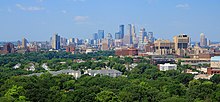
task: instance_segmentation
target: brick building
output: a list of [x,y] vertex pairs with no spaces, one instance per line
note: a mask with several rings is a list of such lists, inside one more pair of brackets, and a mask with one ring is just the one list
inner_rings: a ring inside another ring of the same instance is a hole
[[138,55],[138,49],[134,48],[120,48],[115,50],[115,54],[118,56],[133,56]]

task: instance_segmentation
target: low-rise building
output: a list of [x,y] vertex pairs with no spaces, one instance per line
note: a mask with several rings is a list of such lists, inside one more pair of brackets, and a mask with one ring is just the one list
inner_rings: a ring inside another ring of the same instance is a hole
[[115,54],[118,56],[134,56],[138,55],[138,49],[131,47],[133,48],[119,48],[115,49]]
[[174,70],[177,70],[177,65],[175,64],[166,63],[164,64],[159,64],[158,66],[160,71]]
[[102,75],[104,75],[112,77],[117,77],[122,75],[122,72],[121,72],[117,70],[111,69],[109,70],[106,69],[102,70],[87,70],[83,73],[86,74],[87,74],[91,76]]
[[213,75],[203,74],[198,74],[200,75],[196,75],[195,74],[194,79],[206,79],[210,80]]
[[20,63],[16,64],[13,68],[14,69],[16,69],[20,68],[21,64]]
[[213,56],[215,57],[211,57],[211,68],[220,68],[220,56]]
[[[65,70],[55,71],[50,71],[48,72],[54,76],[61,74],[64,74],[71,75],[76,78],[76,79],[81,77],[81,71],[77,71],[69,69],[63,69]],[[27,75],[28,76],[35,76],[33,75],[39,76],[45,73],[40,72],[42,73],[35,73]]]
[[51,71],[49,72],[55,76],[61,74],[65,74],[74,76],[76,79],[80,77],[81,77],[81,71],[77,71],[69,69],[63,69],[65,70],[55,71]]
[[212,68],[208,68],[207,73],[211,75],[214,74],[220,74],[220,56],[213,56],[215,57],[211,57],[211,66],[210,67]]

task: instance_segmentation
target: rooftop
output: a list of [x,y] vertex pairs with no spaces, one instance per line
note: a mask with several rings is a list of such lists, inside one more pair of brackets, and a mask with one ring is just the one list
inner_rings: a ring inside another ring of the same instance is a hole
[[211,57],[211,61],[220,61],[220,56],[213,56],[215,57]]

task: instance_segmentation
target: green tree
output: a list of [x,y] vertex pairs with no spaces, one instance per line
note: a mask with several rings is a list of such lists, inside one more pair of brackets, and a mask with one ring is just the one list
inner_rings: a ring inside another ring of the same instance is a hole
[[119,100],[115,94],[113,92],[109,91],[100,91],[102,92],[98,93],[95,99],[99,102],[119,102]]

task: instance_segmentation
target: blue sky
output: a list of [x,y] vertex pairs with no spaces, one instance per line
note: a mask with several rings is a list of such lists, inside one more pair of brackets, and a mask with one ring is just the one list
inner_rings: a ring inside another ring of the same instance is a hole
[[93,33],[97,32],[98,29],[104,29],[106,33],[111,33],[113,34],[118,31],[118,26],[121,24],[127,25],[128,24],[136,24],[136,31],[139,31],[140,27],[145,27],[147,31],[153,31],[155,36],[158,38],[171,39],[175,35],[182,33],[187,34],[191,36],[193,41],[199,41],[199,35],[203,32],[210,39],[214,41],[219,41],[220,35],[220,5],[219,7],[220,1],[218,0],[0,0],[0,41],[14,41],[21,40],[23,36],[29,40],[43,41],[48,40],[54,33],[58,33],[62,36],[68,38],[72,37],[85,38],[91,38]]

